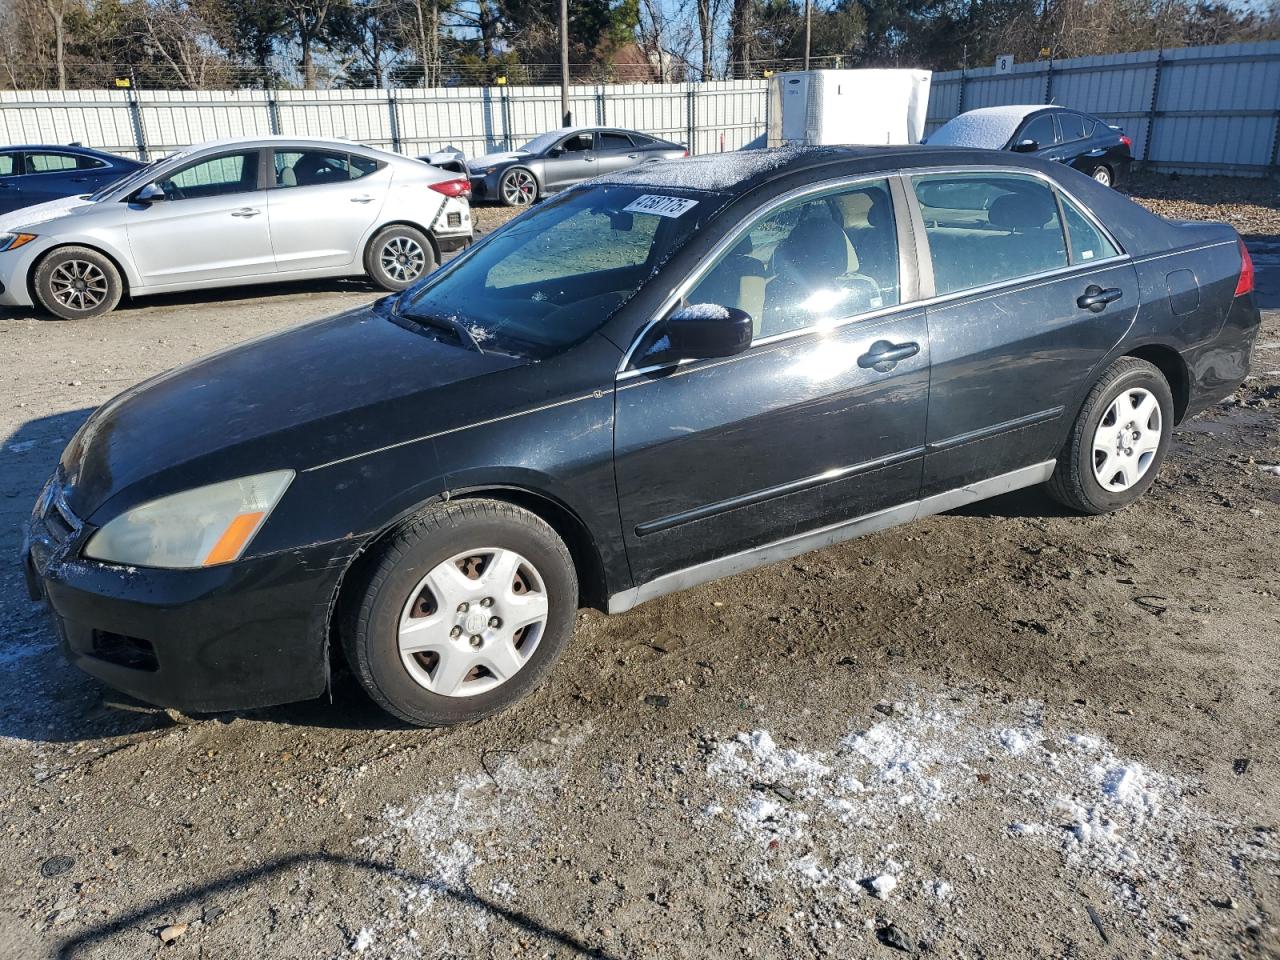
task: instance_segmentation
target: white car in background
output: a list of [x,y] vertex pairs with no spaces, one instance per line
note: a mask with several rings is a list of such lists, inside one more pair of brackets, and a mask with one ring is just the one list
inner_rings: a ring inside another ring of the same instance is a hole
[[213,140],[168,156],[85,197],[71,197],[14,211],[0,218],[0,305],[39,306],[66,320],[109,313],[126,293],[132,297],[264,282],[367,274],[375,284],[389,290],[403,289],[434,269],[442,255],[466,245],[472,238],[467,179],[402,156],[338,140],[288,137]]

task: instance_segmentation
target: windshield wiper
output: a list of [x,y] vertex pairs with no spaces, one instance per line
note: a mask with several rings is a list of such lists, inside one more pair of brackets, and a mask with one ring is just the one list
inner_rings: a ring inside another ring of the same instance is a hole
[[481,354],[485,352],[476,338],[466,324],[453,317],[408,312],[396,309],[395,314],[407,320],[447,332],[452,333],[459,342]]

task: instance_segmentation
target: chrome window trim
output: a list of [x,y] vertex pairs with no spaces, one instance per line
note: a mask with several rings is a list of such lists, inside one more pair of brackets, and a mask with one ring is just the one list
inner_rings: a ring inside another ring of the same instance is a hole
[[[620,362],[615,374],[616,379],[681,365],[699,360],[680,360],[632,370],[627,369],[635,351],[647,333],[695,286],[715,267],[723,253],[730,248],[765,215],[779,207],[811,195],[838,190],[846,186],[869,181],[885,181],[892,202],[893,196],[889,182],[901,172],[895,170],[858,174],[794,188],[757,208],[708,252],[698,270],[690,273],[663,302],[654,315],[638,332]],[[811,333],[819,330],[819,324],[752,341],[751,348],[803,333]],[[823,330],[874,315],[862,312],[835,324],[820,325]],[[908,305],[902,302],[875,312],[879,314]],[[899,287],[901,288],[902,265],[899,261]]]
[[[1112,266],[1133,259],[1114,236],[1079,198],[1047,174],[1037,170],[999,165],[973,165],[900,169],[854,175],[795,188],[754,211],[751,216],[718,242],[704,259],[705,265],[685,278],[635,336],[615,371],[615,381],[627,380],[642,375],[701,361],[690,359],[628,369],[635,352],[647,333],[710,271],[726,249],[730,247],[764,215],[780,206],[807,196],[863,182],[879,180],[892,181],[896,176],[906,181],[917,177],[956,174],[1004,174],[1038,179],[1067,199],[1119,252],[1115,257],[1082,263],[931,297],[906,300],[881,310],[858,314],[835,323],[811,326],[759,339],[754,339],[748,351],[785,339],[836,329],[850,323],[876,318],[903,308],[926,306],[989,292],[1043,278],[1048,280],[1079,269],[1084,276],[1100,267]],[[906,192],[913,223],[920,210],[913,184],[906,183]],[[915,236],[917,262],[922,252],[927,258],[931,274],[932,260],[927,238]],[[901,293],[902,262],[899,266],[899,284]]]

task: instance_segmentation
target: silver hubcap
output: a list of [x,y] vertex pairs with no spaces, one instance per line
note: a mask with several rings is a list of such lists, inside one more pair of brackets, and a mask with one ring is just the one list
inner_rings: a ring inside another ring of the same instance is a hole
[[424,250],[416,241],[408,237],[394,237],[383,246],[380,256],[380,261],[384,272],[394,280],[400,282],[413,280],[422,273],[426,259]]
[[1154,460],[1162,438],[1162,415],[1158,401],[1151,392],[1143,388],[1135,388],[1123,392],[1113,400],[1096,429],[1093,444],[1093,461],[1095,477],[1102,487],[1111,492],[1121,492],[1130,488],[1146,474]]
[[68,260],[55,267],[50,276],[51,294],[58,303],[70,309],[85,310],[99,306],[107,298],[108,282],[102,270],[92,262],[81,260]]
[[536,184],[532,175],[525,171],[519,170],[507,175],[503,182],[503,196],[508,203],[514,205],[526,205],[532,202],[536,194]]
[[1093,173],[1093,177],[1096,181],[1105,185],[1110,185],[1111,181],[1111,177],[1109,171],[1104,167],[1097,167]]
[[526,665],[540,643],[546,627],[549,603],[543,582],[535,567],[517,552],[499,548],[483,548],[459,554],[434,567],[416,586],[401,613],[398,641],[402,662],[413,680],[433,693],[454,698],[482,694],[508,681]]

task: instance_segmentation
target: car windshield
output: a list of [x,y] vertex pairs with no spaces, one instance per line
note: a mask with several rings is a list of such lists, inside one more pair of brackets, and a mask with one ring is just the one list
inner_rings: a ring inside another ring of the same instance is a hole
[[150,162],[128,174],[109,183],[89,196],[89,201],[101,201],[123,187],[132,184],[139,186],[144,185],[151,177],[152,173],[159,164],[173,158],[176,154],[172,154]]
[[479,347],[535,357],[547,356],[590,335],[618,310],[720,207],[725,199],[719,194],[654,187],[595,185],[569,192],[514,219],[473,250],[406,293],[396,312],[405,319],[463,324]]
[[555,144],[559,139],[567,134],[567,130],[556,130],[539,135],[518,148],[518,152],[530,153],[534,154],[542,152]]

